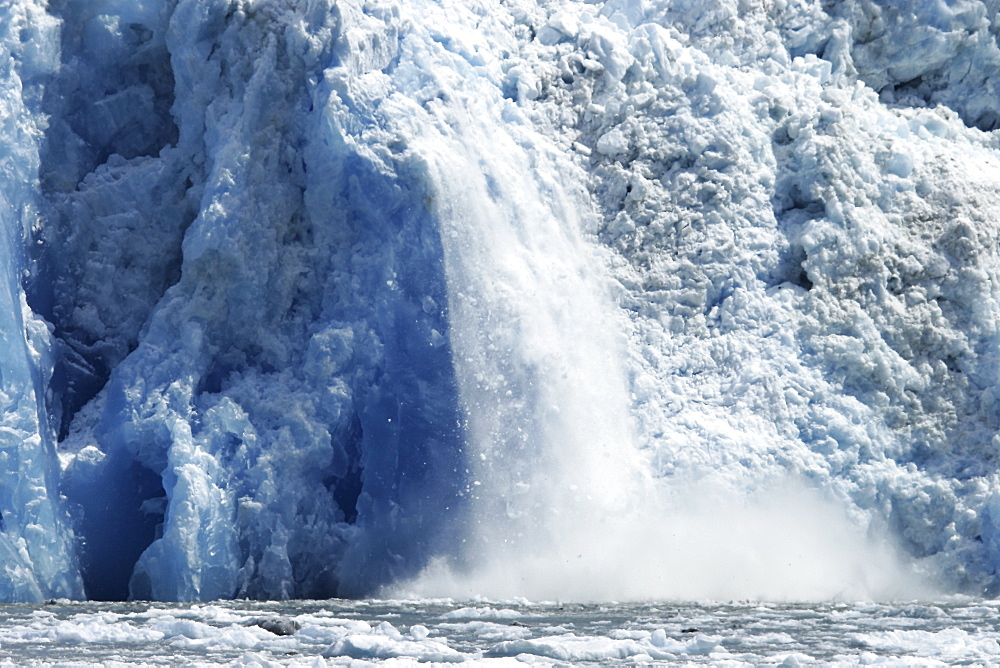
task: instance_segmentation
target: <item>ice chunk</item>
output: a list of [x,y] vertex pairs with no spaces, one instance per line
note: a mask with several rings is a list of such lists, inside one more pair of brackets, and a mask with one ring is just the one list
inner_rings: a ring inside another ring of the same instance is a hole
[[608,156],[613,157],[626,153],[629,149],[629,140],[619,128],[614,128],[600,137],[597,142],[596,148],[601,153]]

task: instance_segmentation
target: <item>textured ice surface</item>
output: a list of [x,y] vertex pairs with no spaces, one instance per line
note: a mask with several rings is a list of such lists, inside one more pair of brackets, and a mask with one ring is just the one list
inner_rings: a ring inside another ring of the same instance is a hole
[[[0,42],[4,43],[6,66],[0,70],[0,85],[5,92],[0,101],[0,152],[4,166],[0,174],[0,340],[0,531],[0,597],[9,601],[37,600],[47,595],[80,596],[83,591],[58,490],[59,469],[55,451],[55,436],[46,407],[47,388],[53,369],[54,357],[47,325],[28,308],[21,285],[26,264],[26,241],[39,223],[39,194],[34,187],[39,163],[40,119],[37,115],[42,80],[57,67],[57,22],[48,15],[41,3],[22,3],[4,7],[4,17],[0,24]],[[14,68],[15,56],[23,68]]]
[[[994,595],[1000,551],[998,276],[1000,153],[995,134],[998,6],[985,2],[561,0],[451,1],[96,0],[88,3],[7,0],[0,13],[1,196],[0,201],[0,600],[38,600],[52,596],[181,600],[361,595],[416,577],[416,591],[592,598],[672,596],[854,597],[893,595],[891,546],[946,588]],[[357,656],[397,651],[374,641],[344,641]],[[600,647],[627,654],[638,641],[625,638]],[[573,652],[604,652],[588,640]]]

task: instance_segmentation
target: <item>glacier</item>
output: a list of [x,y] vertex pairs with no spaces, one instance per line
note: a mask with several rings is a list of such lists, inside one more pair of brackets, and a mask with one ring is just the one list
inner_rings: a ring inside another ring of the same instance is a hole
[[0,601],[361,597],[388,591],[545,599],[890,597],[911,594],[909,576],[944,592],[1000,595],[1000,294],[999,2],[988,1],[654,0],[4,0],[0,14],[1,217],[0,254]]

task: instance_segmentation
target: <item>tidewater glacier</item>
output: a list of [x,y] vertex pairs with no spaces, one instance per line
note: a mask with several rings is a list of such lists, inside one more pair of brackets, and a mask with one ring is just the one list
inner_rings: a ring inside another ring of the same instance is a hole
[[995,595],[1000,561],[1000,138],[1000,4],[991,1],[775,0],[3,0],[0,12],[0,279],[0,600],[294,598],[370,595],[380,591],[582,599],[891,596],[910,593],[899,572],[948,591]]

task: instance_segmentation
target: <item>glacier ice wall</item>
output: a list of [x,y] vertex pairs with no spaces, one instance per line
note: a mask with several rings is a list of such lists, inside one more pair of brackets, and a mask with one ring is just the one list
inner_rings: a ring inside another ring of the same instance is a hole
[[[39,196],[33,187],[39,164],[38,142],[43,122],[36,121],[42,80],[58,66],[54,52],[45,45],[53,40],[59,26],[37,2],[5,7],[0,29],[6,49],[6,65],[0,75],[6,92],[0,110],[4,131],[0,144],[4,162],[0,208],[3,226],[0,238],[0,332],[3,354],[0,364],[0,458],[3,462],[0,468],[0,551],[3,562],[0,585],[5,601],[32,601],[44,596],[80,596],[83,592],[65,512],[59,501],[59,467],[55,452],[55,434],[45,405],[54,361],[49,329],[27,306],[21,285],[27,261],[25,241],[39,222]],[[15,59],[24,65],[21,69],[12,66]]]
[[[319,3],[302,16],[282,7],[193,2],[123,18],[99,16],[109,69],[125,71],[117,88],[72,120],[85,131],[106,127],[105,102],[120,129],[95,151],[97,158],[75,169],[88,174],[73,192],[51,197],[60,223],[75,227],[85,215],[90,232],[63,234],[53,225],[41,262],[67,272],[53,280],[52,316],[66,331],[62,339],[103,388],[74,418],[64,444],[74,456],[63,477],[69,505],[78,508],[82,571],[90,596],[105,598],[207,599],[237,596],[281,598],[364,592],[415,567],[460,509],[461,430],[448,347],[440,241],[423,201],[430,196],[422,179],[367,138],[383,121],[347,110],[338,83],[387,66],[396,53],[392,10],[367,16],[355,8]],[[141,36],[144,67],[122,67],[136,52],[114,43],[126,19],[130,33]],[[147,132],[147,119],[160,115],[172,120]],[[78,66],[94,71],[88,48]],[[69,161],[55,157],[53,172],[66,170]],[[72,126],[62,131],[95,145]],[[373,48],[369,57],[356,57],[365,44]]]
[[[996,137],[999,10],[994,3],[784,0],[472,0],[211,0],[6,1],[0,14],[4,233],[0,239],[0,436],[0,599],[29,601],[51,596],[188,600],[364,595],[413,576],[440,557],[458,572],[498,559],[529,569],[605,541],[621,556],[660,530],[661,509],[684,514],[696,495],[732,541],[758,516],[717,502],[753,503],[784,478],[841,509],[862,532],[884,535],[948,589],[993,595],[1000,584],[1000,508],[997,310],[1000,155]],[[692,543],[711,527],[700,526],[679,533]],[[668,579],[648,595],[677,594]]]

